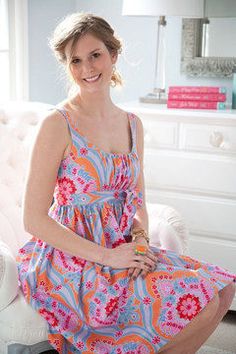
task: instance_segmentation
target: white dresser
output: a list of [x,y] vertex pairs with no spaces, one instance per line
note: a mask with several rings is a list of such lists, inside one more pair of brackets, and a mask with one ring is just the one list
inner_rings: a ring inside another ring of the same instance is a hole
[[[207,110],[187,110],[167,109],[165,105],[144,104],[136,101],[118,105],[123,109],[134,113],[140,117],[144,126],[145,151],[144,156],[144,166],[147,201],[167,204],[176,208],[185,219],[190,232],[188,254],[193,257],[220,265],[236,273],[236,110],[219,111]],[[231,309],[236,310],[236,299]]]

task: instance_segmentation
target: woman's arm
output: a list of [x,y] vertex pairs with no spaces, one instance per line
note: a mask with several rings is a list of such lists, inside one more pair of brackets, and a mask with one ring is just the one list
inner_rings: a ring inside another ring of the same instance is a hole
[[142,192],[143,198],[143,202],[142,206],[138,208],[134,217],[133,222],[133,228],[140,228],[144,229],[147,233],[148,235],[148,215],[146,206],[145,193],[144,171],[143,171],[144,149],[144,140],[143,125],[139,117],[136,116],[137,126],[137,130],[136,128],[137,134],[136,140],[137,146],[137,150],[140,163],[140,171],[138,179],[137,186],[138,190]]
[[[146,206],[145,191],[144,172],[143,168],[144,152],[144,139],[143,126],[140,118],[136,116],[137,128],[137,137],[136,135],[137,150],[140,163],[140,171],[137,183],[137,187],[140,192],[142,192],[143,197],[143,201],[142,206],[138,208],[134,216],[132,228],[140,228],[146,231],[148,236],[148,215]],[[155,269],[156,267],[157,258],[156,258],[153,266],[146,269],[141,269],[136,267],[130,268],[128,272],[128,276],[130,276],[134,281],[140,274],[144,279],[147,274]],[[145,245],[148,249],[148,243],[144,237],[140,236],[135,240],[136,243]],[[152,257],[152,253],[149,249],[147,253]]]
[[62,117],[60,113],[54,111],[44,119],[41,123],[31,155],[27,181],[24,195],[23,218],[24,227],[26,231],[56,248],[73,255],[78,256],[87,260],[103,264],[105,248],[81,237],[55,220],[48,216],[48,211],[52,201],[58,170],[66,148],[70,142],[70,136],[66,120]]

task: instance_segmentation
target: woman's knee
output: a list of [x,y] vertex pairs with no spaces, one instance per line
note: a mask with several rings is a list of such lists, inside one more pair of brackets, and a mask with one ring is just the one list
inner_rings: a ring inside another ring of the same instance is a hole
[[219,296],[217,293],[212,300],[207,304],[202,313],[202,321],[204,317],[205,318],[207,322],[208,321],[213,318],[216,314],[218,310],[220,302]]
[[222,308],[224,307],[226,311],[228,310],[233,300],[235,295],[236,287],[235,283],[232,282],[221,290],[219,292],[220,305]]

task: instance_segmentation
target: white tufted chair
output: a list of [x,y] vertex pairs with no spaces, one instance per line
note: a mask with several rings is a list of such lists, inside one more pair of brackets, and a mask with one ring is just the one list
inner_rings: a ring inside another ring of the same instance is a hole
[[[32,353],[37,354],[47,350],[52,349],[47,340],[47,323],[26,302],[20,290],[17,278],[17,269],[15,259],[18,249],[32,236],[24,231],[22,220],[22,198],[24,182],[27,169],[29,153],[37,131],[36,126],[51,106],[47,104],[34,102],[11,102],[0,105],[0,164],[1,168],[0,179],[0,354],[25,354]],[[158,204],[148,204],[151,244],[156,246],[174,250],[179,253],[185,253],[187,245],[187,231],[181,216],[171,207]]]

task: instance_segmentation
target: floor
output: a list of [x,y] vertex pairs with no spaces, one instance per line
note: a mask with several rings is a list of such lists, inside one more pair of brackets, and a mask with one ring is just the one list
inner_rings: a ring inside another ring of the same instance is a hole
[[224,350],[229,351],[236,353],[236,311],[229,311],[213,334],[211,335],[205,344],[205,345]]

